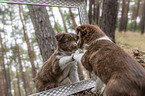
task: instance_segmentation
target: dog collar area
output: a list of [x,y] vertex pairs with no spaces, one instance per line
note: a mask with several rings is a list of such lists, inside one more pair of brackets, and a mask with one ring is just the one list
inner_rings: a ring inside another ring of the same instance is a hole
[[111,42],[113,41],[107,36],[104,36],[95,40],[98,41],[103,40],[107,40]]

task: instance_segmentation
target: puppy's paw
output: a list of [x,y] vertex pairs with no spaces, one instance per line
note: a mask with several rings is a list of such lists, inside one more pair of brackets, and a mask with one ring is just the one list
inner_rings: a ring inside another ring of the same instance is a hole
[[80,54],[80,50],[78,50],[80,49],[76,50],[74,54]]
[[57,54],[56,59],[60,59],[64,56],[59,55],[58,56]]
[[104,93],[103,92],[102,90],[98,90],[95,88],[94,88],[90,90],[92,91],[90,92],[97,93],[99,96]]
[[71,57],[74,62],[74,57],[73,59],[74,55],[74,52],[70,57]]
[[85,53],[79,53],[81,54],[76,53],[73,55],[73,59],[78,62],[81,63],[81,59],[84,54]]
[[70,56],[65,56],[61,58],[60,58],[59,62],[59,66],[62,67],[62,66],[66,66],[70,63],[67,63],[73,61],[72,57],[74,56],[72,55]]
[[[106,85],[105,85],[99,77],[97,77],[95,88],[94,88],[90,91],[95,92],[99,93],[97,94],[102,94]],[[93,73],[92,75],[94,75]]]

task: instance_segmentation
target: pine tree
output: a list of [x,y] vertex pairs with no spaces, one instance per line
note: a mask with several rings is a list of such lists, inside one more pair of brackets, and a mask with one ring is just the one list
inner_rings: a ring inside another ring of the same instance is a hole
[[120,33],[122,31],[126,31],[127,30],[128,16],[129,6],[130,0],[123,0],[122,8],[122,12],[120,22],[119,29]]
[[145,4],[145,0],[144,1],[143,9],[144,9],[143,11],[142,9],[142,16],[140,22],[140,26],[141,34],[144,34],[145,28]]
[[58,7],[59,11],[60,12],[63,23],[64,28],[65,32],[65,33],[69,33],[68,32],[66,25],[64,16],[60,7]]
[[[31,63],[32,69],[33,78],[35,78],[36,74],[36,67],[35,66],[33,53],[32,48],[31,49],[29,38],[26,32],[26,27],[25,23],[26,21],[24,16],[24,12],[20,12],[23,10],[21,10],[21,6],[19,4],[19,13],[20,19],[22,23],[24,36],[27,46],[28,51],[28,55]],[[22,15],[23,13],[24,20],[25,21],[23,21],[21,13]]]
[[117,19],[118,7],[118,0],[104,0],[103,5],[104,3],[103,7],[104,5],[103,10],[103,14],[101,18],[100,26],[103,31],[110,37],[111,37],[114,42],[115,42],[115,32]]
[[51,25],[49,18],[49,16],[47,12],[46,7],[42,6],[34,6],[28,5],[28,7],[30,15],[35,31],[36,37],[40,50],[43,60],[44,63],[51,55],[54,51],[56,47],[56,42],[54,36],[54,32]]

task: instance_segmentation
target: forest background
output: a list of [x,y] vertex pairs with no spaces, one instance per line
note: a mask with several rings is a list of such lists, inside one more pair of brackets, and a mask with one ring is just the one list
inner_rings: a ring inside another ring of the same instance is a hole
[[[69,33],[75,33],[75,27],[80,25],[80,22],[78,13],[78,9],[74,8],[49,7],[41,6],[22,5],[12,4],[8,4],[0,3],[0,96],[28,96],[28,95],[36,92],[36,90],[34,82],[34,78],[37,72],[45,61],[49,58],[56,48],[56,42],[54,36],[55,34],[64,32]],[[91,24],[96,24],[115,42],[120,46],[126,49],[131,53],[134,48],[137,48],[143,51],[145,51],[144,47],[139,47],[137,44],[145,46],[142,40],[145,40],[145,34],[144,36],[145,28],[145,0],[86,0],[87,4],[86,3],[88,15],[90,25]],[[128,42],[133,44],[135,46],[128,46]]]

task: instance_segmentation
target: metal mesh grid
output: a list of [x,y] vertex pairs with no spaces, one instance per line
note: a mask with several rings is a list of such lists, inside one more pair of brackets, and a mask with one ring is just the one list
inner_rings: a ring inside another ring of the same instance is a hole
[[87,14],[86,5],[85,0],[83,1],[85,2],[81,3],[81,4],[78,9],[79,9],[80,23],[83,24],[88,24],[89,22]]
[[91,79],[87,80],[83,80],[83,81],[72,84],[66,85],[51,89],[38,93],[36,93],[28,96],[65,96],[73,94],[81,91],[95,87],[95,81]]
[[70,7],[77,7],[81,5],[81,3],[85,0],[0,0],[0,2],[7,3],[23,4],[29,4],[36,5],[40,5],[55,6]]
[[20,4],[26,4],[35,5],[39,5],[43,6],[42,5],[52,6],[56,6],[59,7],[57,6],[66,7],[74,7],[79,9],[80,23],[83,24],[88,24],[89,22],[88,23],[88,18],[86,9],[86,5],[85,0],[0,0],[0,2],[5,3]]

